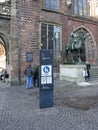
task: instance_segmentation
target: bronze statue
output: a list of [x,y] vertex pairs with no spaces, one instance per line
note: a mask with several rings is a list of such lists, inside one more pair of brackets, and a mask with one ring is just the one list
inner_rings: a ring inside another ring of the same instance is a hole
[[[81,62],[81,56],[80,58],[81,53],[83,50],[83,49],[85,46],[86,34],[85,34],[81,32],[78,34],[74,31],[71,33],[70,40],[66,46],[65,48],[66,56],[64,57],[68,57],[66,58],[72,62],[76,62],[74,61],[78,62]],[[68,54],[71,53],[70,55]]]

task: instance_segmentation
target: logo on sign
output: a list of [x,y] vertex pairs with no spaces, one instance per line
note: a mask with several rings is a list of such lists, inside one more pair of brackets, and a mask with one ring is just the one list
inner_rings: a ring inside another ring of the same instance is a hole
[[49,73],[50,69],[48,66],[45,66],[43,69],[44,73]]
[[51,70],[52,66],[51,65],[47,65],[46,67],[46,65],[42,65],[41,70],[41,75],[44,76],[51,76],[52,72],[52,68]]

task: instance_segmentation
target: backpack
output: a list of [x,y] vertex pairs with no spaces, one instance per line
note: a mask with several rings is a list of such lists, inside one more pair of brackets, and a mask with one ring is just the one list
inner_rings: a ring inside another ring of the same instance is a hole
[[31,67],[29,67],[24,71],[26,72],[24,72],[26,76],[31,77],[33,75],[33,71]]

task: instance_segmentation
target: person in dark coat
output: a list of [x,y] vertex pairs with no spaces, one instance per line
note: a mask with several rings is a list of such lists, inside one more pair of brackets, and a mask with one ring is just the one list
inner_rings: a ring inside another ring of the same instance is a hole
[[90,64],[87,60],[86,62],[86,66],[88,77],[87,77],[89,81],[90,77],[90,71],[89,73],[91,65]]
[[35,86],[39,87],[39,66],[37,66],[34,68],[33,79],[34,83],[34,87],[37,87]]

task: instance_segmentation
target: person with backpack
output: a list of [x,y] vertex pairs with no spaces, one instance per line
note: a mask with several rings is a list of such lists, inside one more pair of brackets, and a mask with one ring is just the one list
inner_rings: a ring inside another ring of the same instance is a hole
[[28,89],[33,87],[33,70],[30,64],[25,70],[24,73],[26,77],[26,88]]

